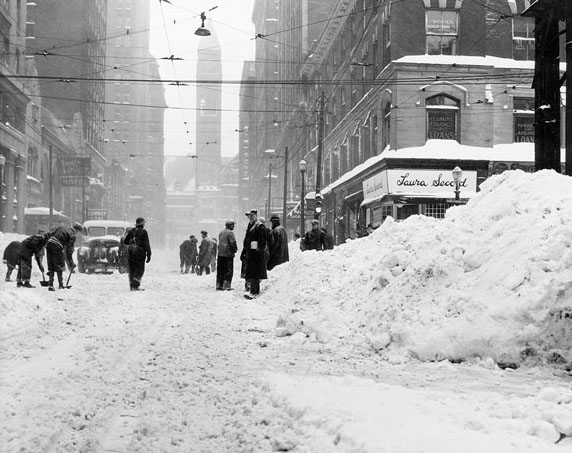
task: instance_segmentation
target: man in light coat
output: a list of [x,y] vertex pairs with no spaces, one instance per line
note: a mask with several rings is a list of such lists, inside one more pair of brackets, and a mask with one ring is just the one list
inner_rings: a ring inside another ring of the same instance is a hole
[[232,220],[225,221],[225,228],[219,233],[218,248],[218,252],[216,282],[216,290],[231,290],[231,284],[233,276],[234,257],[238,249],[236,239],[233,231],[236,223]]

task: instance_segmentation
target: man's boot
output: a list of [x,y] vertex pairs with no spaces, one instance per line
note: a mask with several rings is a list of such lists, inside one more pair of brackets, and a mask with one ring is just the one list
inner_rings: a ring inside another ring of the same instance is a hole
[[49,270],[48,275],[49,280],[48,289],[50,291],[55,291],[53,284],[54,279],[53,272],[50,272]]
[[57,272],[57,277],[59,285],[59,289],[63,289],[65,288],[63,284],[63,273],[60,271]]

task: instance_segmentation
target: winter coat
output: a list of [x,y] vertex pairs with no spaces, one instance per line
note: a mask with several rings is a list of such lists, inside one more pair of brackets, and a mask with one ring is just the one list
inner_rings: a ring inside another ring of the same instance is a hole
[[[129,255],[135,254],[132,252],[136,252],[137,254],[147,258],[147,261],[149,261],[151,257],[151,251],[149,239],[147,231],[141,226],[136,226],[128,231],[123,243],[129,247]],[[137,246],[134,248],[129,246],[133,245]]]
[[21,241],[13,241],[8,244],[4,250],[3,255],[3,261],[9,266],[13,268],[18,265],[18,253],[21,245]]
[[212,242],[208,237],[204,237],[201,242],[199,248],[198,261],[198,265],[205,267],[210,265],[211,261],[212,253],[211,254]]
[[243,249],[241,253],[241,259],[243,266],[241,274],[245,279],[267,279],[267,275],[265,251],[267,244],[267,230],[263,223],[257,220],[253,223],[248,225],[243,244]]
[[211,238],[211,255],[212,259],[216,259],[216,258],[218,254],[218,245],[217,240],[213,238],[212,240]]
[[22,242],[18,253],[22,256],[32,258],[30,257],[35,256],[39,267],[41,268],[43,267],[41,263],[43,258],[44,253],[44,249],[47,243],[49,238],[49,234],[45,234],[43,235],[32,235],[27,238]]
[[317,250],[321,251],[325,249],[325,245],[326,241],[324,232],[318,228],[319,229],[313,229],[305,233],[300,245],[301,250]]
[[73,255],[75,242],[76,238],[75,230],[70,226],[66,226],[62,225],[57,227],[50,232],[49,242],[58,244],[62,249],[64,257],[67,262],[70,266],[74,265]]
[[218,257],[229,257],[233,258],[238,250],[236,239],[233,230],[225,227],[219,234]]
[[188,262],[193,263],[196,261],[197,251],[197,243],[196,238],[193,243],[191,239],[187,239],[180,244],[180,255],[185,258]]
[[289,261],[288,240],[286,231],[284,227],[280,225],[278,225],[271,230],[271,238],[269,246],[269,251],[270,255],[267,267],[269,271],[278,265]]

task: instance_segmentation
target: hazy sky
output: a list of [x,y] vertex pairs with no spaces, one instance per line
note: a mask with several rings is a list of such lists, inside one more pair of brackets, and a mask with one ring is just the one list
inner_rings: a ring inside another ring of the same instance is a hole
[[[206,1],[172,0],[168,3],[163,0],[151,0],[152,4],[151,15],[151,51],[158,59],[172,55],[185,60],[160,60],[161,76],[166,79],[185,80],[194,80],[196,76],[196,61],[198,44],[201,38],[193,33],[201,24],[200,13],[205,12],[207,19],[205,27],[214,29],[221,45],[223,80],[240,80],[242,71],[242,61],[254,58],[254,28],[252,22],[252,11],[254,0],[210,0]],[[166,101],[170,108],[165,114],[165,155],[176,155],[195,154],[195,147],[188,142],[195,142],[195,86],[172,86],[166,85]],[[238,127],[239,85],[222,85],[222,156],[235,156],[238,151]]]

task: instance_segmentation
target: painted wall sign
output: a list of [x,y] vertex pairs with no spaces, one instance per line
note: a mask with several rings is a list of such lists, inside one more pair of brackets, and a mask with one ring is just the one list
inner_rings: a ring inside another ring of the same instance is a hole
[[387,184],[387,172],[383,171],[363,181],[363,195],[364,199],[368,199],[377,197],[384,194],[388,193]]

